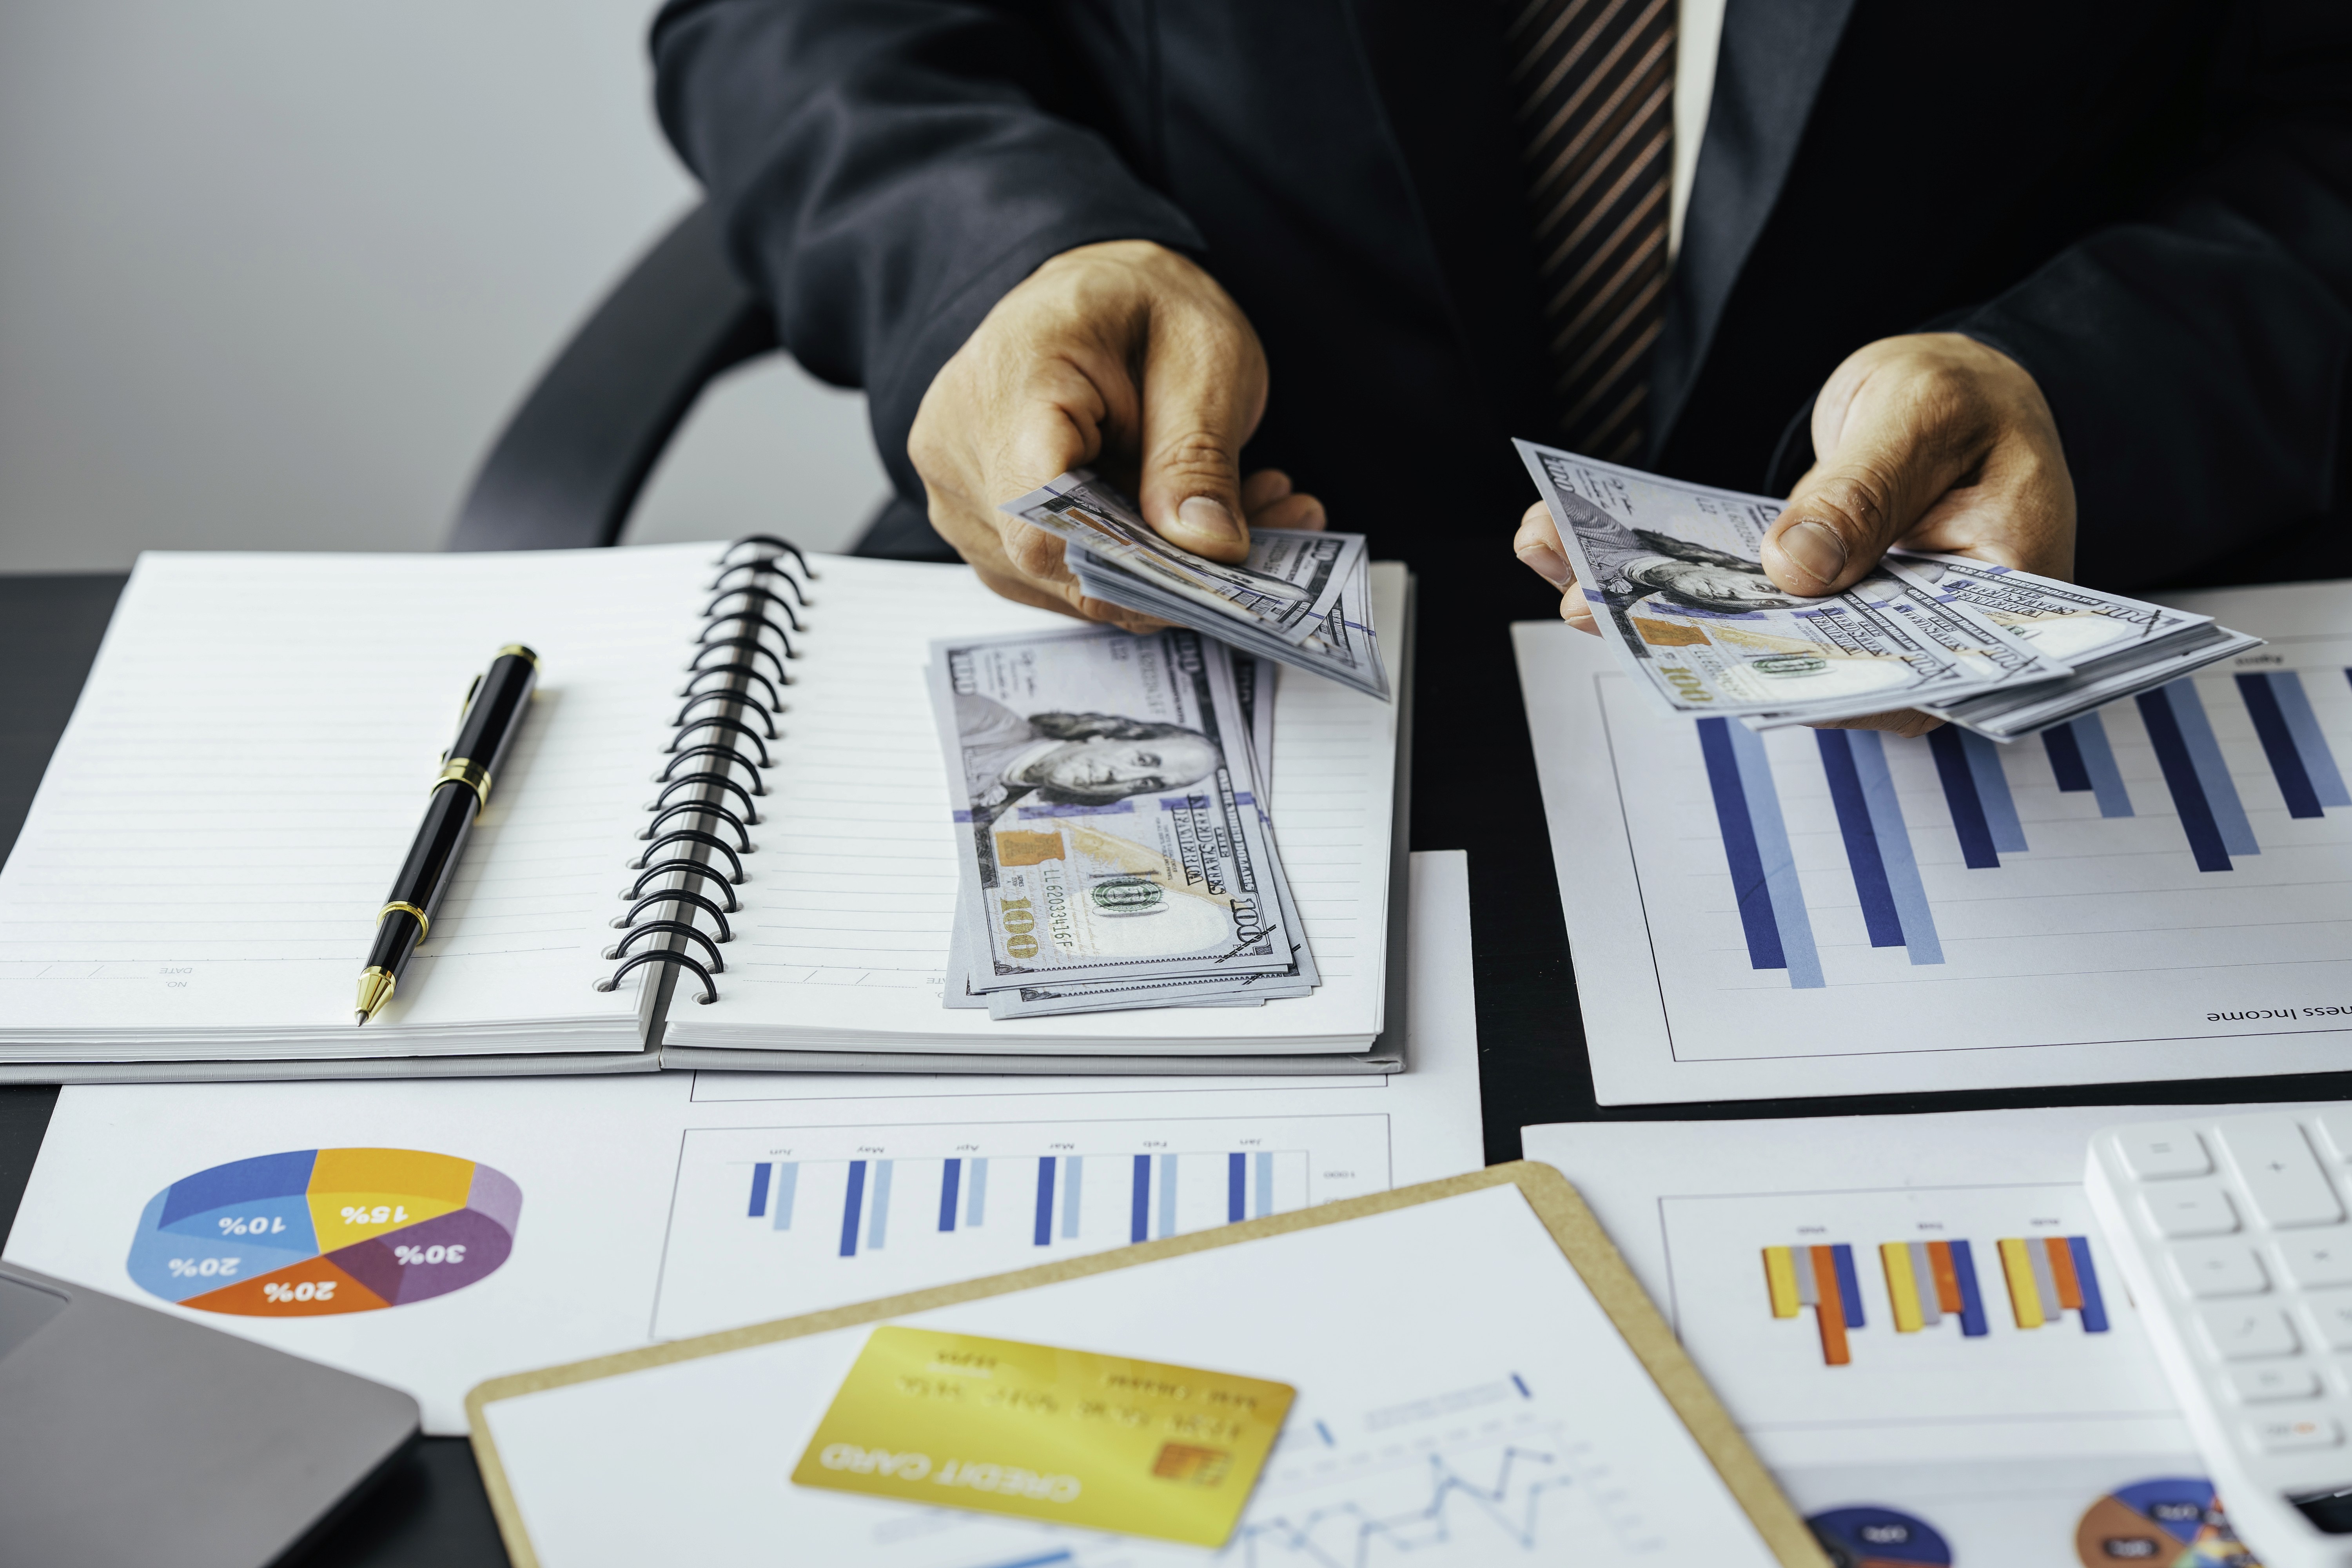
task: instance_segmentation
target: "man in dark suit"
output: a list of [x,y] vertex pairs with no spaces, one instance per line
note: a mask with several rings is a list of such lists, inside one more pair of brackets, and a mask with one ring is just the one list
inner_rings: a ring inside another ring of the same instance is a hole
[[[1928,540],[2123,588],[2189,574],[2232,548],[2352,516],[2344,454],[2352,363],[2352,8],[2335,0],[1732,0],[1679,54],[1716,47],[1716,69],[1675,74],[1677,21],[1705,8],[1666,0],[676,0],[654,32],[663,123],[710,187],[740,265],[764,287],[789,346],[816,374],[865,387],[898,496],[899,547],[919,551],[919,515],[1001,589],[1066,605],[1076,594],[1055,543],[993,513],[997,502],[1079,460],[1120,466],[1150,518],[1179,541],[1213,554],[1238,552],[1239,518],[1292,524],[1325,515],[1445,578],[1496,553],[1527,485],[1507,444],[1513,434],[1547,437],[1694,479],[1779,492],[1802,479],[1769,561],[1782,585],[1816,590],[1846,583],[1925,518]],[[1710,97],[1686,183],[1672,168],[1659,100]],[[1669,267],[1663,231],[1670,204],[1688,206]]]

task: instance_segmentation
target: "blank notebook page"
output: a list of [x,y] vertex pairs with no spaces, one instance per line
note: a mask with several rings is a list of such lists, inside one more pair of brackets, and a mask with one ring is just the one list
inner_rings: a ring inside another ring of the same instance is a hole
[[[399,556],[150,553],[142,558],[0,883],[0,1041],[45,1041],[99,1056],[134,1041],[226,1054],[329,1056],[638,1047],[635,985],[597,993],[623,884],[717,546],[698,544],[634,550]],[[353,989],[375,917],[413,837],[469,681],[506,643],[528,644],[543,661],[536,699],[429,935],[389,1008],[363,1029],[352,1026]]]
[[[665,1043],[678,1046],[1112,1053],[1171,1047],[1209,1055],[1259,1050],[1267,1040],[1291,1049],[1356,1049],[1381,1027],[1395,709],[1307,672],[1282,668],[1276,690],[1272,822],[1324,981],[1314,994],[1251,1009],[1171,1008],[1003,1022],[940,1005],[961,876],[947,777],[925,679],[932,638],[1069,628],[1068,618],[999,599],[964,568],[820,557],[768,786],[746,885],[716,1005],[696,1005],[689,984],[675,992]],[[1374,568],[1377,624],[1395,627],[1402,618],[1402,568]]]

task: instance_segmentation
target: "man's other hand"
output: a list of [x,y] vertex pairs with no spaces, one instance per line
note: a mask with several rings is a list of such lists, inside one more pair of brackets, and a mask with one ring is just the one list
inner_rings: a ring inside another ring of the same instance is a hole
[[[1816,400],[1811,428],[1817,460],[1798,484],[1762,544],[1762,564],[1779,587],[1810,596],[1837,592],[1860,580],[1893,544],[1961,554],[2061,579],[2071,576],[2075,534],[2075,497],[2053,417],[2032,375],[2006,355],[1958,334],[1937,333],[1883,339],[1853,353],[1831,374]],[[1519,559],[1562,590],[1562,618],[1588,632],[1598,631],[1547,509],[1539,502],[1523,516],[1513,547]],[[1941,722],[1914,710],[1822,726],[1881,729],[1915,736]]]
[[1249,526],[1316,530],[1325,526],[1323,507],[1275,469],[1241,477],[1236,457],[1263,416],[1268,388],[1265,357],[1253,327],[1216,280],[1186,258],[1148,241],[1093,244],[1055,256],[1001,300],[929,387],[909,433],[908,454],[928,490],[929,521],[992,589],[1012,599],[1144,631],[1163,623],[1081,595],[1059,541],[996,508],[1075,467],[1096,466],[1137,496],[1145,517],[1163,537],[1189,551],[1228,563],[1246,559]]

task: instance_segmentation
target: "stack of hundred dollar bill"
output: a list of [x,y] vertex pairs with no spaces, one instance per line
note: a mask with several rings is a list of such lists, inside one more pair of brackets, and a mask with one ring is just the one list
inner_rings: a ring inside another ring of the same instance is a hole
[[1197,630],[1248,654],[1310,670],[1385,700],[1391,697],[1373,624],[1365,540],[1361,534],[1268,530],[1254,530],[1246,563],[1228,565],[1191,553],[1161,539],[1127,499],[1089,470],[1070,471],[1000,509],[1065,541],[1068,563],[1087,595]]
[[1276,667],[1181,626],[1139,637],[1106,627],[934,642],[930,689],[953,800],[962,882],[944,1002],[1006,1018],[1179,1005],[1248,1006],[1310,993],[1320,982],[1266,815]]
[[2262,641],[2198,616],[1955,555],[1892,552],[1872,574],[1840,595],[1808,599],[1781,592],[1761,570],[1760,542],[1782,508],[1780,500],[1685,483],[1523,441],[1517,444],[1551,512],[1598,626],[1630,669],[1678,712],[1738,716],[1752,730],[1916,709],[2001,742],[2020,739],[2259,646]]

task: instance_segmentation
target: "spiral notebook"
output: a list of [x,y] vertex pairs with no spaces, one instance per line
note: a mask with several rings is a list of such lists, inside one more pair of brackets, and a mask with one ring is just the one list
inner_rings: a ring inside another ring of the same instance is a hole
[[[629,1070],[670,1066],[996,1070],[1381,1070],[1391,963],[1400,710],[1298,673],[1278,688],[1276,817],[1312,826],[1314,851],[1293,865],[1325,984],[1315,994],[1252,1010],[1172,1009],[1005,1023],[940,1005],[957,886],[945,778],[923,681],[930,638],[1069,624],[992,595],[961,567],[813,556],[765,539],[719,544],[467,555],[148,554],[141,559],[0,881],[0,1082],[171,1077]],[[541,655],[540,691],[431,932],[391,1005],[363,1029],[352,1025],[352,991],[376,909],[411,837],[468,682],[499,646],[517,641]],[[1382,626],[1407,627],[1403,569],[1379,568]]]

